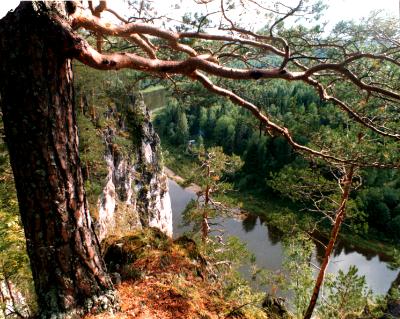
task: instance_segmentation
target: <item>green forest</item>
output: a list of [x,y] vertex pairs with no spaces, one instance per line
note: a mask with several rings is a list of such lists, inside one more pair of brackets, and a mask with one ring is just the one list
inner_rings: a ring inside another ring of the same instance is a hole
[[190,4],[177,1],[165,4],[150,1],[132,0],[126,1],[22,1],[14,10],[0,14],[0,318],[66,318],[211,319],[230,318],[253,319],[385,319],[400,318],[400,86],[400,24],[396,13],[378,9],[368,0],[352,20],[338,15],[351,3],[334,4],[327,1],[195,0]]
[[[329,191],[323,195],[330,196],[329,190],[335,192],[331,185],[324,185],[334,182],[334,174],[330,171],[331,167],[319,161],[307,159],[294,152],[286,140],[278,136],[272,136],[259,129],[259,124],[247,111],[236,108],[229,102],[224,99],[213,97],[199,86],[190,86],[184,90],[199,92],[195,97],[189,94],[182,96],[173,94],[166,107],[156,113],[154,123],[162,139],[172,154],[186,153],[188,158],[195,158],[188,149],[188,140],[195,140],[195,145],[208,147],[221,146],[227,155],[235,154],[240,156],[244,163],[243,167],[227,178],[234,183],[236,189],[274,200],[285,196],[300,208],[312,207],[312,193],[309,198],[302,193],[297,193],[297,184],[317,185],[321,184],[320,188]],[[303,84],[288,84],[284,82],[275,82],[268,85],[261,83],[246,89],[248,95],[257,97],[257,105],[263,105],[267,111],[291,128],[296,139],[306,144],[321,136],[338,142],[343,137],[343,133],[347,135],[352,133],[351,126],[340,111],[328,103],[321,103],[314,90]],[[399,175],[396,169],[379,170],[365,169],[359,173],[363,183],[352,195],[349,210],[350,219],[348,231],[357,233],[371,239],[376,238],[392,244],[398,243],[400,234],[400,200]]]

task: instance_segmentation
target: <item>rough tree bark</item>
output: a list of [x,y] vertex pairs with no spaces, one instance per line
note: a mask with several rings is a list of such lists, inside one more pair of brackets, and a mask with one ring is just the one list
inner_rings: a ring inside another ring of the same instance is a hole
[[[347,51],[347,46],[338,46],[339,57],[321,59],[302,55],[310,49],[332,47],[331,41],[303,46],[291,44],[283,38],[274,35],[274,27],[297,11],[300,5],[277,19],[270,29],[270,36],[260,35],[237,27],[226,15],[221,0],[221,14],[231,26],[228,31],[239,35],[208,34],[200,32],[172,32],[154,25],[135,21],[118,26],[100,21],[98,13],[107,9],[105,0],[95,9],[91,6],[91,14],[81,6],[79,1],[58,2],[22,2],[17,11],[0,21],[0,92],[7,138],[25,232],[41,309],[45,315],[52,311],[68,312],[96,295],[100,295],[112,287],[99,255],[99,248],[90,225],[78,157],[70,63],[72,57],[91,67],[104,70],[114,70],[125,68],[166,76],[183,75],[199,82],[209,91],[229,99],[234,103],[248,110],[260,121],[267,132],[284,138],[297,151],[342,164],[381,168],[388,167],[399,167],[399,161],[386,163],[379,160],[361,163],[351,158],[340,158],[329,152],[310,148],[295,141],[289,129],[276,123],[259,107],[231,91],[213,83],[209,76],[238,80],[282,79],[289,81],[301,81],[313,87],[324,101],[331,102],[349,115],[354,121],[381,136],[400,140],[400,134],[384,122],[379,123],[329,93],[332,88],[327,88],[318,80],[327,75],[335,77],[333,81],[345,81],[366,95],[360,95],[360,102],[372,96],[387,102],[383,105],[391,107],[400,100],[399,88],[390,85],[380,78],[365,81],[364,70],[353,72],[362,61],[375,61],[388,63],[396,67],[400,65],[396,56],[398,44],[384,35],[371,38],[372,43],[386,43],[375,53]],[[253,48],[256,60],[270,54],[282,61],[280,66],[261,68],[250,67],[235,68],[217,57],[227,42],[237,43],[233,48],[220,54],[235,55],[236,45]],[[117,36],[134,42],[141,49],[135,53],[127,52],[100,53],[73,31],[82,28],[100,35]],[[219,49],[211,54],[202,54],[183,42],[186,38],[220,42]],[[183,54],[185,58],[161,60],[156,57],[165,46],[155,46],[159,40],[167,44],[168,49]],[[71,16],[63,16],[56,10],[65,7]],[[320,289],[317,285],[313,299]],[[389,74],[385,79],[397,78]],[[374,75],[368,71],[368,79]],[[147,56],[140,56],[142,50]]]
[[86,201],[78,152],[78,144],[71,63],[66,50],[70,41],[61,23],[57,18],[60,14],[66,14],[65,3],[22,2],[18,8],[0,21],[0,102],[2,109],[6,138],[16,185],[21,217],[23,223],[40,312],[40,317],[47,318],[53,315],[60,318],[79,316],[85,312],[99,310],[114,306],[117,299],[100,253],[99,245],[92,228]]

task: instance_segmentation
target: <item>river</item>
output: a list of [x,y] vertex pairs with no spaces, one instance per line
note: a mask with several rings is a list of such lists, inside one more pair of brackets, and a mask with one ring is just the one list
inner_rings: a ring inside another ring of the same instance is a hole
[[[232,218],[227,218],[219,221],[226,234],[235,236],[241,239],[247,246],[248,250],[256,256],[256,262],[259,267],[271,270],[277,270],[282,268],[283,256],[283,248],[281,242],[281,234],[259,218],[255,216],[250,216],[243,220],[239,220]],[[368,286],[372,289],[374,294],[386,294],[391,284],[399,274],[399,270],[395,271],[389,269],[387,261],[385,257],[373,252],[363,250],[351,245],[339,242],[335,250],[328,269],[329,273],[336,273],[341,269],[346,272],[351,264],[358,267],[360,275],[365,275]],[[175,238],[182,234],[189,229],[181,226],[182,217],[181,214],[190,200],[196,198],[195,192],[187,189],[184,189],[173,180],[169,180],[169,189],[171,200],[173,215],[173,229]],[[319,257],[315,260],[321,260],[323,253],[322,247],[317,247],[314,255]]]

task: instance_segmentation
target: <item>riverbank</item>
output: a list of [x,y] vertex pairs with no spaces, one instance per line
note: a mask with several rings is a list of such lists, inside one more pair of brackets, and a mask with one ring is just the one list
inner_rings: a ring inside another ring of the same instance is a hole
[[[269,291],[270,285],[265,286],[264,280],[275,283],[279,291],[278,296],[286,298],[291,305],[291,295],[287,291],[292,284],[291,278],[296,282],[296,273],[292,273],[289,277],[282,277],[276,282],[275,274],[282,274],[286,268],[291,259],[288,254],[293,246],[300,243],[296,240],[304,237],[298,232],[293,233],[291,229],[284,231],[274,226],[263,217],[246,213],[235,216],[227,215],[214,217],[211,221],[211,233],[217,235],[216,239],[226,244],[232,239],[245,249],[246,253],[252,257],[253,262],[249,263],[248,258],[241,263],[238,270],[241,275],[255,291]],[[388,269],[388,263],[383,261],[377,255],[338,241],[329,266],[327,272],[334,276],[340,271],[346,272],[351,264],[357,267],[359,276],[365,276],[366,282],[375,295],[385,295],[398,275],[396,271]],[[185,208],[192,199],[197,199],[195,194],[183,188],[174,181],[170,179],[168,183],[173,214],[174,238],[178,238],[188,232],[193,230],[192,225],[187,225],[184,214]],[[318,267],[324,255],[324,249],[320,242],[315,240],[316,233],[312,235],[313,241],[311,263]],[[256,268],[263,274],[269,274],[266,278],[253,275]],[[244,255],[235,248],[235,258]],[[304,246],[300,245],[296,250],[301,254]],[[300,291],[307,291],[306,285]],[[303,265],[305,271],[310,266]],[[235,211],[243,212],[242,208]],[[292,224],[288,222],[289,229]]]
[[[245,211],[261,217],[269,224],[283,231],[293,227],[296,223],[300,229],[307,231],[314,228],[315,223],[315,219],[310,218],[301,212],[296,211],[292,208],[282,204],[280,200],[262,197],[250,192],[248,193],[240,192],[231,192],[223,196],[219,196],[217,200],[224,202],[228,202],[232,205],[238,205]],[[394,245],[376,240],[363,238],[357,235],[343,229],[338,238],[338,245],[345,245],[364,253],[366,255],[378,255],[380,260],[387,262],[391,262],[399,248]],[[314,231],[309,235],[325,243],[328,241],[330,230],[326,225],[318,231]]]
[[[232,191],[216,197],[217,200],[231,207],[236,207],[243,211],[263,218],[268,224],[279,229],[284,232],[295,225],[299,228],[310,233],[310,229],[314,229],[317,218],[313,217],[306,213],[299,211],[299,208],[287,201],[253,191]],[[367,255],[378,255],[380,259],[386,262],[392,261],[394,256],[398,253],[399,247],[392,244],[378,240],[374,238],[366,238],[354,233],[350,230],[344,228],[339,235],[339,242],[355,249],[361,250]],[[184,188],[188,187],[196,193],[201,189],[191,182],[191,177],[196,168],[192,158],[184,154],[169,146],[165,154],[165,163],[168,168],[166,174]],[[329,225],[324,225],[318,232],[309,235],[314,235],[323,240],[329,237],[330,230]]]
[[195,184],[196,183],[191,183],[187,184],[187,181],[183,178],[167,167],[164,167],[164,172],[167,176],[169,179],[173,180],[178,184],[185,188],[187,190],[195,193],[199,193],[201,191],[201,187]]

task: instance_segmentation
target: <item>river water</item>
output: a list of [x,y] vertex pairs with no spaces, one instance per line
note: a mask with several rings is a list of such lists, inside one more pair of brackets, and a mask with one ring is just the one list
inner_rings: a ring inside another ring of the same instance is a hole
[[[248,250],[256,256],[256,263],[259,267],[271,270],[278,270],[282,268],[283,256],[283,248],[281,242],[282,235],[256,216],[250,216],[243,220],[239,220],[232,218],[227,218],[219,221],[226,234],[238,237],[243,242],[247,245]],[[374,294],[386,294],[391,284],[399,275],[399,270],[393,271],[388,268],[388,260],[382,255],[370,251],[366,251],[349,244],[342,243],[338,243],[328,269],[329,273],[337,273],[340,268],[346,273],[350,265],[356,265],[359,270],[359,275],[365,275],[368,286],[372,289]],[[190,200],[196,198],[195,193],[190,190],[184,189],[178,185],[175,181],[169,179],[169,189],[171,200],[173,215],[173,229],[175,238],[182,234],[190,229],[181,226],[182,218],[181,214]],[[317,256],[316,261],[321,260],[323,256],[323,248],[317,246],[314,256]]]

